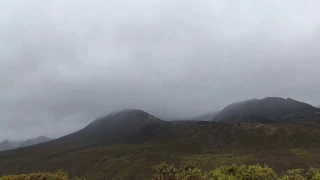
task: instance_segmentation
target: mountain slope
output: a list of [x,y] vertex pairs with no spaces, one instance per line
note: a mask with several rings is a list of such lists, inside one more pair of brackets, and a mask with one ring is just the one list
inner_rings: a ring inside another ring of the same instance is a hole
[[279,122],[298,121],[305,120],[317,120],[320,118],[317,114],[318,109],[308,104],[294,100],[289,98],[285,99],[276,97],[268,97],[263,99],[256,99],[234,103],[224,108],[213,120],[217,122],[228,122],[226,123],[235,122],[262,122],[266,123]]

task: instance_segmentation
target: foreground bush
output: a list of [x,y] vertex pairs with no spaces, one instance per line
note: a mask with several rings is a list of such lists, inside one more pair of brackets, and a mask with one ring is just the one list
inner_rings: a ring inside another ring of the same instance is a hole
[[[66,172],[62,171],[59,171],[55,173],[34,173],[18,175],[11,175],[0,177],[0,180],[69,180],[68,175]],[[76,178],[72,178],[72,180],[80,180],[82,179]]]
[[244,166],[246,165],[238,166],[236,165],[224,166],[217,168],[208,172],[203,172],[199,169],[190,165],[185,168],[179,169],[176,168],[172,165],[168,165],[163,163],[153,168],[153,180],[320,180],[320,174],[318,170],[314,168],[310,168],[306,174],[302,174],[303,170],[299,169],[289,170],[284,176],[280,177],[275,173],[273,169],[265,165],[265,166],[256,165],[250,166]]

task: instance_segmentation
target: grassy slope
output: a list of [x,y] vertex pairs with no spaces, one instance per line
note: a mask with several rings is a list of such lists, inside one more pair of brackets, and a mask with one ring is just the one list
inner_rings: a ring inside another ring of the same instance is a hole
[[83,146],[68,144],[68,146],[53,146],[49,144],[0,153],[0,175],[9,174],[24,173],[42,171],[54,171],[58,169],[63,169],[69,172],[73,176],[78,176],[90,179],[138,179],[150,179],[151,175],[151,167],[164,161],[175,164],[177,166],[183,166],[189,163],[194,164],[205,170],[214,168],[221,165],[234,163],[239,164],[248,164],[265,163],[275,168],[277,172],[281,173],[285,170],[299,167],[307,169],[308,166],[320,166],[320,123],[306,124],[292,124],[286,125],[276,124],[272,125],[252,124],[227,124],[208,122],[170,122],[152,132],[152,134],[142,143],[126,143],[125,138],[113,143]]

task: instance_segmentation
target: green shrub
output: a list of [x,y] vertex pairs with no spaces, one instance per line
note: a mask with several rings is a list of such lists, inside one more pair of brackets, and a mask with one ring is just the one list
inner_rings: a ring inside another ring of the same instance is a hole
[[283,180],[303,180],[305,179],[301,174],[303,170],[304,169],[294,169],[292,170],[288,170],[286,175],[282,178],[280,179]]
[[181,170],[180,169],[176,175],[176,179],[179,180],[204,180],[204,176],[200,169],[193,167],[195,166],[188,165],[188,166]]
[[[61,170],[54,173],[44,173],[38,172],[40,173],[34,173],[18,175],[11,175],[0,177],[0,180],[69,180],[68,175],[65,171],[61,171]],[[82,179],[75,177],[77,178],[73,178],[72,180],[80,180]]]
[[320,180],[320,174],[318,169],[311,167],[307,173],[307,178],[310,180]]
[[154,169],[154,173],[153,180],[308,180],[320,180],[320,174],[318,170],[314,168],[310,168],[306,175],[302,175],[303,169],[298,169],[288,170],[286,174],[282,177],[279,177],[274,171],[274,170],[266,165],[262,166],[258,165],[246,166],[245,165],[239,166],[235,165],[223,166],[216,168],[208,172],[203,172],[199,169],[190,165],[184,168],[180,169],[176,169],[173,165],[169,165],[162,163]]
[[209,176],[207,177],[210,179],[218,179],[216,180],[225,179],[232,179],[251,180],[272,180],[277,179],[277,175],[272,169],[267,166],[263,166],[263,167],[258,165],[252,166],[247,166],[241,165],[243,166],[230,165],[232,166],[223,166],[214,170],[209,172]]
[[258,165],[254,166],[248,166],[248,167],[245,171],[241,177],[241,179],[248,180],[271,180],[278,179],[278,178],[277,174],[273,171],[273,169],[267,166],[266,165],[262,167]]
[[175,169],[173,165],[168,165],[165,163],[163,163],[159,165],[158,166],[153,168],[153,179],[156,180],[176,180],[176,174],[177,172],[176,167]]

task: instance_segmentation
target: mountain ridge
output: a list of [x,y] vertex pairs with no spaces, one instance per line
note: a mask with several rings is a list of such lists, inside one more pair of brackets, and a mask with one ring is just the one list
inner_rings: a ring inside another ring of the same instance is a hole
[[[220,165],[235,163],[248,164],[267,163],[275,168],[280,172],[288,168],[295,168],[299,167],[303,161],[301,157],[291,153],[292,150],[307,149],[312,159],[309,164],[320,162],[320,150],[316,150],[320,145],[320,123],[261,124],[259,123],[235,123],[231,124],[208,121],[170,121],[163,124],[152,130],[150,134],[141,140],[139,135],[142,128],[137,128],[135,133],[124,134],[131,137],[126,137],[120,136],[116,138],[106,139],[99,141],[80,144],[74,143],[80,139],[74,138],[70,139],[60,138],[49,142],[14,150],[8,151],[0,152],[0,175],[9,174],[26,173],[38,171],[53,171],[58,170],[55,168],[63,169],[69,172],[71,176],[76,176],[88,179],[93,179],[102,180],[105,176],[109,179],[141,179],[148,179],[150,176],[150,166],[165,161],[176,164],[186,164],[194,162],[204,167],[213,167]],[[274,157],[274,150],[280,155],[286,155],[285,163],[279,163],[279,160]],[[15,164],[19,164],[19,166],[11,166]],[[78,136],[83,134],[75,134]],[[124,176],[123,171],[126,172]]]
[[[119,179],[150,179],[150,166],[165,161],[180,165],[196,163],[203,167],[214,167],[220,165],[235,163],[248,164],[267,163],[275,168],[278,172],[282,172],[289,168],[300,168],[306,165],[305,161],[308,160],[308,165],[320,163],[320,121],[289,121],[285,123],[267,123],[258,121],[250,122],[236,122],[190,121],[164,121],[144,111],[135,109],[119,111],[96,119],[81,130],[51,141],[28,147],[0,152],[0,175],[7,174],[27,173],[37,171],[54,171],[58,168],[66,170],[73,176],[78,176],[88,179]],[[231,109],[236,108],[240,105],[246,105],[247,101],[231,104]],[[307,105],[303,105],[309,111],[305,113],[313,113],[314,108]],[[259,102],[259,100],[250,100],[248,104]],[[284,99],[290,102],[297,102],[291,99]],[[279,163],[279,157],[284,158]]]
[[229,123],[238,122],[256,122],[260,123],[262,122],[266,123],[283,122],[300,120],[305,119],[309,120],[313,120],[314,117],[312,117],[319,109],[313,106],[306,103],[300,102],[290,98],[271,97],[267,97],[262,99],[254,99],[233,103],[227,106],[221,111],[218,114],[213,120],[217,122],[225,122]]

